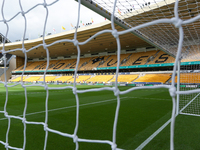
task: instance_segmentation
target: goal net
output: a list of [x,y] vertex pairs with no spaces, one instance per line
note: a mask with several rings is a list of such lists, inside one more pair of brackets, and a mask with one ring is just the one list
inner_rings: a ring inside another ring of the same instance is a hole
[[[197,60],[194,64],[187,65],[187,63],[186,62],[182,62],[182,64],[180,67],[180,77],[179,81],[180,91],[194,90],[198,90],[199,88],[199,74],[199,65]],[[200,114],[199,107],[200,97],[199,92],[195,92],[197,93],[193,93],[185,95],[179,95],[179,101],[177,101],[179,104],[177,109],[177,113],[179,111],[180,114],[192,115],[199,116]]]
[[[19,0],[18,6],[21,10],[15,13],[11,16],[7,17],[5,13],[5,6],[6,0],[3,0],[1,4],[1,14],[0,23],[5,25],[5,37],[10,36],[10,27],[13,20],[20,16],[23,18],[18,22],[20,27],[23,23],[22,40],[18,48],[11,49],[7,48],[10,44],[5,44],[6,37],[3,41],[1,47],[1,53],[5,56],[6,54],[20,51],[24,56],[24,67],[21,76],[21,87],[23,87],[25,92],[25,104],[23,114],[22,116],[12,115],[8,114],[8,87],[13,87],[17,85],[10,85],[6,76],[6,61],[4,61],[4,67],[5,81],[2,81],[6,89],[6,95],[4,107],[0,111],[0,113],[4,115],[8,122],[8,124],[5,141],[0,140],[0,143],[5,146],[6,149],[26,149],[26,124],[43,125],[45,134],[44,145],[45,150],[47,145],[48,134],[52,133],[66,137],[71,138],[75,144],[75,149],[78,150],[80,142],[94,143],[109,144],[112,150],[120,150],[116,143],[118,118],[120,107],[120,96],[127,94],[135,90],[142,89],[150,89],[165,88],[169,90],[173,105],[171,113],[170,126],[170,146],[171,150],[174,150],[174,128],[176,115],[180,113],[185,114],[191,114],[199,115],[199,93],[198,64],[200,51],[199,46],[199,33],[200,33],[198,20],[200,19],[199,10],[199,1],[195,0],[186,1],[184,0],[142,0],[128,1],[120,0],[113,0],[109,1],[103,0],[78,0],[77,3],[78,7],[77,11],[77,15],[74,33],[72,39],[62,39],[64,40],[54,39],[51,43],[46,43],[46,30],[49,20],[48,15],[50,7],[59,4],[60,0],[50,1],[51,2],[45,0],[38,3],[26,10],[24,10],[24,1]],[[105,87],[92,89],[78,90],[76,84],[76,79],[78,78],[74,78],[73,86],[55,87],[49,87],[45,81],[45,77],[47,73],[49,66],[50,55],[49,48],[63,42],[73,44],[77,52],[77,58],[74,76],[76,77],[81,53],[81,46],[86,45],[98,36],[104,36],[104,34],[111,34],[116,41],[117,58],[117,62],[115,84],[113,87]],[[118,78],[120,63],[120,54],[122,49],[125,49],[125,46],[121,44],[120,37],[128,33],[131,33],[142,39],[146,42],[165,52],[176,59],[174,63],[173,71],[171,81],[169,85],[163,85],[147,87],[148,86],[128,88],[128,90],[120,91],[118,85]],[[88,139],[79,137],[78,130],[80,129],[79,122],[81,115],[79,111],[79,94],[82,93],[102,91],[103,90],[113,92],[116,98],[117,104],[113,123],[112,140]],[[49,91],[54,90],[60,90],[63,89],[71,89],[76,99],[76,124],[73,133],[67,133],[48,127],[48,109]],[[77,36],[79,28],[80,18],[80,9],[83,5],[103,16],[111,21],[110,27],[112,28],[103,30],[82,41],[78,41]],[[43,48],[46,55],[46,68],[44,72],[43,83],[39,85],[33,84],[27,85],[22,82],[27,65],[28,53],[31,53],[39,48]],[[45,111],[45,122],[32,122],[27,119],[26,110],[28,106],[27,87],[39,86],[43,87],[46,92]],[[26,31],[29,26],[27,20],[31,12],[39,7],[43,7],[45,16],[42,31],[42,41],[41,45],[36,42],[32,47],[28,48],[25,45]],[[16,147],[9,144],[9,136],[11,121],[12,118],[22,121],[24,128],[24,138],[22,147]],[[150,137],[137,148],[141,149],[150,142],[152,138]],[[125,29],[119,31],[115,28],[115,23],[116,24]],[[196,62],[192,67],[188,61]],[[180,59],[183,63],[180,65]],[[180,107],[176,107],[177,103]],[[12,7],[12,1],[10,5]],[[178,77],[180,74],[180,80]],[[179,97],[177,101],[175,99]]]

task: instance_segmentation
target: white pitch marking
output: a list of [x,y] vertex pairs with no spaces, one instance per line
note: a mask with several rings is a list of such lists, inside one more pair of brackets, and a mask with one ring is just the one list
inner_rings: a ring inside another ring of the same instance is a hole
[[170,119],[158,129],[150,136],[141,144],[134,150],[142,150],[149,142],[163,130],[171,121],[171,119]]
[[[27,92],[27,94],[39,94],[46,93],[46,91],[42,92]],[[24,95],[24,92],[19,93],[21,92],[17,93],[9,94],[10,95]],[[50,91],[50,93],[60,93],[64,91],[62,91]],[[73,91],[71,90],[65,90],[68,91]]]
[[126,97],[129,98],[142,99],[146,99],[159,100],[172,100],[170,99],[166,99],[156,98],[152,98],[140,97]]
[[[89,103],[78,105],[80,106],[84,106],[96,104],[101,103],[112,101],[116,100],[118,99],[111,99],[107,100],[101,101]],[[73,106],[71,106],[59,108],[48,110],[48,112],[60,110],[69,108],[73,108],[77,106],[75,105]],[[37,112],[31,113],[26,114],[26,116],[31,115],[42,113],[45,113],[47,111],[41,111]],[[121,97],[120,99],[129,98],[127,97]],[[8,118],[1,118],[0,120],[4,120]],[[19,117],[23,116],[24,115],[19,115]]]

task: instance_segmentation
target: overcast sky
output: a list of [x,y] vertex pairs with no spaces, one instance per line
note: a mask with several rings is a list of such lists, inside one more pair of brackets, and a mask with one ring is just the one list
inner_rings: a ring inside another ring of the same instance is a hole
[[[72,25],[75,26],[77,22],[78,7],[78,3],[74,0],[60,0],[53,5],[48,7],[49,13],[48,20],[45,33],[50,33],[54,34],[74,29],[73,28]],[[38,38],[39,36],[43,34],[44,23],[46,15],[46,9],[40,5],[35,8],[25,15],[27,20],[27,29],[25,38],[34,39]],[[124,15],[128,9],[134,10],[141,9],[144,5],[149,3],[150,4],[145,6],[147,7],[164,0],[117,0],[117,7],[115,15],[119,17],[119,14]],[[23,17],[20,13],[19,15],[9,22],[8,21],[9,27],[8,37],[13,43],[17,40],[22,40],[23,35],[25,26],[24,25],[25,22]],[[91,23],[93,20],[93,24],[96,24],[105,21],[105,18],[92,11],[85,7],[86,6],[81,5],[81,13],[79,25],[82,27],[87,23]],[[19,12],[21,11],[19,3],[19,0],[6,0],[3,8],[3,12],[6,20],[9,20]],[[45,2],[42,0],[21,0],[22,6],[25,13],[27,11],[31,8],[37,4]],[[112,11],[112,7],[114,0],[105,1],[99,0],[92,0],[94,1],[102,6],[109,11]],[[2,22],[0,22],[0,33],[5,34],[7,29],[5,24]],[[48,5],[56,0],[46,0]],[[0,20],[2,20],[2,15],[0,11]],[[2,0],[0,2],[0,7],[2,7]],[[63,25],[66,30],[61,29]],[[119,9],[121,10],[119,13]]]
[[[49,15],[46,29],[46,33],[50,33],[54,34],[54,32],[58,33],[73,29],[71,25],[75,26],[77,22],[78,7],[78,3],[76,1],[72,0],[59,0],[58,2],[53,5],[48,7],[49,13]],[[43,32],[44,23],[46,15],[46,10],[43,6],[39,6],[31,10],[27,15],[26,13],[27,23],[27,27],[26,38],[33,39],[38,38]],[[18,16],[8,23],[9,24],[9,28],[8,39],[9,39],[13,42],[17,40],[22,38],[24,31],[24,19],[20,13]],[[105,18],[99,15],[88,9],[82,5],[81,6],[81,12],[80,21],[82,21],[79,26],[83,26],[83,24],[90,23],[93,19],[94,24],[99,23],[105,21]],[[5,3],[3,11],[5,17],[7,21],[20,11],[19,1],[17,0],[6,0]],[[21,0],[23,9],[25,12],[35,5],[39,3],[43,3],[43,0]],[[0,22],[0,31],[4,36],[6,32],[6,25],[2,22]],[[48,4],[53,2],[55,0],[45,0]],[[0,4],[0,8],[2,5],[2,0],[1,0]],[[62,30],[62,26],[66,29],[67,30]],[[0,20],[2,20],[2,15],[0,15]],[[54,28],[55,32],[53,30]]]

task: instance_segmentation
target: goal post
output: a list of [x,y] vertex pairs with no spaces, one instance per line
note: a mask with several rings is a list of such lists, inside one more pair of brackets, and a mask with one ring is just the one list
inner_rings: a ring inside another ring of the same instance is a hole
[[[199,2],[194,0],[189,2],[180,0],[155,0],[150,3],[146,0],[142,4],[140,0],[133,1],[134,3],[122,0],[107,1],[107,2],[99,0],[78,0],[77,6],[78,4],[76,23],[76,27],[73,33],[72,39],[64,39],[54,38],[51,42],[47,42],[48,39],[45,35],[48,22],[48,14],[50,7],[59,3],[59,0],[52,1],[49,3],[45,0],[41,3],[36,4],[27,10],[24,10],[23,5],[23,1],[19,0],[18,6],[20,7],[20,11],[16,13],[9,18],[8,19],[4,13],[6,0],[3,0],[0,13],[1,15],[0,23],[3,23],[6,27],[5,37],[8,38],[10,23],[20,15],[22,16],[22,20],[24,21],[23,36],[22,40],[18,48],[12,48],[12,44],[5,44],[5,39],[1,45],[1,52],[4,56],[8,53],[19,52],[24,55],[24,68],[21,74],[21,82],[17,84],[9,84],[6,79],[4,83],[2,82],[6,90],[6,97],[4,105],[0,111],[1,115],[4,115],[7,122],[7,131],[4,140],[0,140],[0,143],[7,149],[16,149],[25,150],[27,137],[26,129],[27,125],[39,125],[43,127],[44,135],[44,149],[47,149],[49,134],[51,133],[71,139],[74,143],[76,150],[78,150],[80,142],[91,143],[105,144],[109,145],[111,150],[119,150],[123,149],[117,146],[117,131],[118,119],[121,103],[121,96],[142,89],[153,89],[164,88],[168,90],[171,97],[172,104],[171,117],[166,123],[148,138],[145,142],[140,145],[138,149],[142,149],[159,133],[170,123],[170,149],[174,150],[174,141],[175,119],[178,114],[182,114],[199,115],[199,95],[200,91],[197,77],[199,76],[198,67],[199,67],[198,58],[196,58],[197,62],[192,65],[187,60],[194,60],[196,52],[200,53],[198,35],[200,32],[193,23],[195,22],[199,25],[198,21],[200,17],[199,11],[195,10],[191,10],[190,3],[196,6]],[[76,80],[78,78],[74,78],[74,85],[59,87],[49,87],[45,80],[49,66],[50,58],[50,47],[57,46],[61,43],[65,42],[74,46],[77,53],[77,58],[74,72],[74,76],[76,77],[78,73],[78,68],[80,60],[82,45],[86,45],[98,36],[104,36],[104,34],[111,34],[116,41],[117,62],[115,83],[113,87],[104,87],[89,89],[77,89]],[[118,86],[118,78],[120,66],[121,46],[120,36],[127,34],[128,33],[132,33],[159,49],[176,58],[174,66],[170,85],[165,84],[156,86],[150,86],[134,87],[121,91]],[[92,92],[96,92],[99,91],[112,91],[116,100],[116,104],[112,128],[112,140],[104,139],[89,139],[85,137],[79,137],[79,131],[81,128],[79,123],[81,115],[80,106],[80,94]],[[48,116],[49,112],[48,106],[49,100],[49,92],[52,90],[62,90],[65,89],[69,89],[74,95],[76,103],[76,114],[75,125],[73,133],[64,132],[56,129],[53,129],[48,126],[49,120]],[[78,41],[77,34],[79,34],[80,13],[81,3],[98,13],[111,20],[110,28],[101,31],[89,37],[84,41]],[[25,84],[23,81],[23,77],[27,68],[28,54],[39,48],[41,48],[46,55],[46,67],[43,76],[43,82],[40,84]],[[28,103],[27,88],[35,86],[42,87],[45,91],[45,120],[42,122],[36,122],[27,120],[27,111]],[[42,31],[43,34],[41,43],[34,42],[34,46],[27,48],[25,40],[26,30],[29,24],[27,22],[28,14],[33,10],[40,6],[44,7],[45,16]],[[8,113],[8,87],[14,87],[19,84],[24,90],[24,95],[25,99],[23,113],[22,115],[12,115]],[[23,140],[22,147],[17,147],[9,144],[10,125],[12,124],[11,119],[15,119],[22,122],[23,126]],[[118,31],[115,27],[115,23],[124,28],[122,31]],[[4,61],[4,72],[6,75],[6,61]],[[183,58],[183,62],[180,62],[179,58]],[[189,14],[186,16],[184,15],[185,11]],[[11,49],[7,48],[11,45]],[[191,79],[196,79],[192,81]]]

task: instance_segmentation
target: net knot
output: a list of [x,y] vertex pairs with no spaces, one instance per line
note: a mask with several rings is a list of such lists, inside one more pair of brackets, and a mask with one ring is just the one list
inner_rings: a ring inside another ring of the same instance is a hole
[[4,83],[4,87],[7,87],[7,85],[8,84]]
[[47,7],[47,3],[46,2],[43,4],[44,8],[46,8]]
[[24,89],[25,87],[23,83],[23,81],[22,80],[21,85]]
[[177,18],[173,17],[175,18],[172,18],[171,20],[176,28],[179,28],[182,24],[183,21],[181,19]]
[[7,149],[9,144],[7,143],[5,143],[5,148]]
[[120,92],[118,88],[117,87],[114,91],[114,95],[117,96],[118,96]]
[[4,116],[8,118],[8,113],[6,112],[5,111]]
[[24,11],[21,11],[21,15],[24,17],[25,14]]
[[73,94],[76,95],[77,93],[77,88],[75,86],[73,89]]
[[43,48],[46,49],[47,49],[46,43],[43,43]]
[[47,87],[46,82],[44,88],[46,90],[48,90],[48,85]]
[[112,35],[116,38],[118,38],[119,34],[118,36],[118,33],[116,29],[112,31]]
[[22,50],[23,53],[26,53],[26,49],[24,47]]
[[73,141],[75,144],[78,140],[78,136],[74,135],[73,140]]
[[4,19],[3,21],[5,25],[7,21]]
[[47,124],[44,124],[44,129],[46,132],[48,125]]
[[169,91],[171,97],[175,97],[176,95],[176,88],[175,87],[171,87],[170,86]]
[[25,123],[26,122],[26,118],[23,118],[22,121],[22,123]]
[[74,38],[73,42],[74,46],[77,46],[78,44],[78,40],[75,40]]
[[117,146],[116,144],[112,144],[112,147],[111,145],[112,150],[116,150]]

